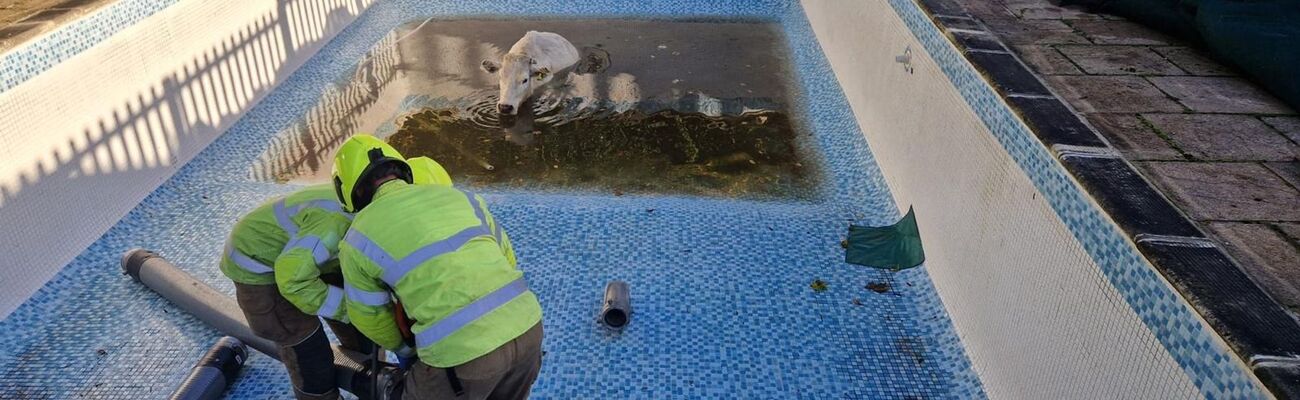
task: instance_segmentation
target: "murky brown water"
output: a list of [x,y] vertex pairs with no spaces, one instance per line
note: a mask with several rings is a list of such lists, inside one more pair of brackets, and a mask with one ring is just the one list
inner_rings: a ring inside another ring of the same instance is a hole
[[531,136],[529,145],[521,146],[502,136],[499,129],[487,129],[461,116],[461,112],[443,109],[422,111],[407,118],[401,129],[388,140],[403,153],[431,156],[454,174],[458,184],[528,188],[564,187],[634,193],[678,193],[717,196],[742,196],[752,194],[795,197],[810,181],[796,149],[794,133],[788,117],[778,112],[753,112],[740,115],[711,117],[700,114],[666,110],[648,114],[636,110],[597,118],[583,118],[556,125],[537,123],[527,135]]
[[[790,68],[779,27],[761,23],[636,21],[623,20],[547,21],[414,21],[386,36],[358,66],[356,73],[336,85],[312,112],[271,147],[253,171],[258,178],[283,182],[326,182],[332,152],[352,132],[373,132],[391,142],[408,157],[429,156],[441,162],[461,186],[630,193],[655,193],[750,198],[807,197],[819,181],[798,123],[790,114]],[[502,120],[495,112],[496,78],[477,68],[482,59],[497,59],[527,30],[557,32],[579,47],[596,72],[574,73],[562,84],[534,96],[517,117]]]

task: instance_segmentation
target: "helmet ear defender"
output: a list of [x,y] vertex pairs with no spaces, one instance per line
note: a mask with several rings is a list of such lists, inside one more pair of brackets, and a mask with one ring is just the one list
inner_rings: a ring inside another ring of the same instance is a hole
[[392,174],[409,184],[413,182],[411,169],[403,160],[386,156],[381,148],[374,148],[366,152],[370,162],[360,175],[358,181],[353,186],[351,195],[355,209],[354,212],[362,209],[372,201],[377,188],[372,182],[386,175]]
[[336,196],[346,212],[357,212],[369,204],[377,191],[376,181],[387,176],[395,176],[410,184],[413,180],[412,170],[398,150],[376,137],[362,133],[353,136],[343,143],[335,155],[332,176]]
[[343,190],[343,184],[342,180],[339,176],[335,175],[333,178],[333,182],[336,195],[340,204],[347,204],[346,198],[344,197]]

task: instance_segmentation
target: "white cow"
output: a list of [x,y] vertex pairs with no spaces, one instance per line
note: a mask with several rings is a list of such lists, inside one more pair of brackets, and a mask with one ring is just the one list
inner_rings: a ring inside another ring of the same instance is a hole
[[486,72],[498,74],[500,90],[497,108],[499,113],[509,115],[515,114],[523,102],[534,93],[535,89],[551,82],[557,74],[565,75],[575,67],[580,59],[580,53],[570,42],[558,34],[546,32],[529,31],[511,47],[500,63],[489,60],[482,61],[482,67]]

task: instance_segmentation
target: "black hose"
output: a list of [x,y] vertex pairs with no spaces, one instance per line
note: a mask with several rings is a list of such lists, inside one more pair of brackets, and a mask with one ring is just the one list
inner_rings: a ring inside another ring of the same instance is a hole
[[212,400],[219,399],[230,384],[234,382],[247,357],[247,349],[241,341],[233,337],[227,336],[220,339],[200,360],[171,396],[170,400]]
[[[223,334],[235,337],[248,346],[280,361],[279,347],[274,342],[254,335],[236,301],[201,282],[155,253],[142,249],[133,249],[122,255],[122,267],[125,273]],[[331,346],[334,352],[336,379],[340,388],[363,397],[372,391],[372,386],[381,386],[379,392],[384,392],[383,387],[391,383],[393,377],[387,376],[395,371],[391,364],[379,362],[379,372],[369,365],[371,356],[335,346]]]

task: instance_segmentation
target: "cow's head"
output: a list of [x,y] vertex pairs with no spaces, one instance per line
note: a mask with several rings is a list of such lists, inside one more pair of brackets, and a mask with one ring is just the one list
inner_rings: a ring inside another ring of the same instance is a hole
[[507,54],[500,63],[485,59],[481,64],[484,71],[497,74],[499,83],[499,99],[497,105],[498,112],[502,114],[511,115],[515,114],[523,102],[534,93],[534,89],[548,82],[552,79],[551,71],[545,67],[539,67],[533,58],[519,54]]

